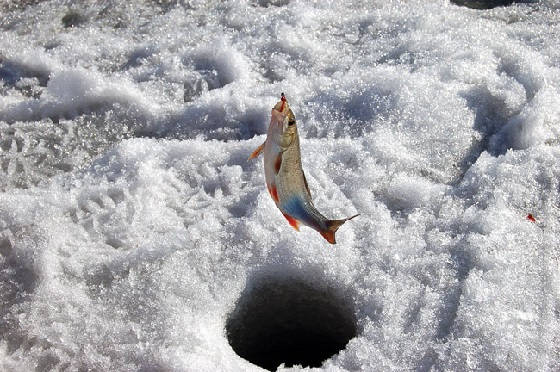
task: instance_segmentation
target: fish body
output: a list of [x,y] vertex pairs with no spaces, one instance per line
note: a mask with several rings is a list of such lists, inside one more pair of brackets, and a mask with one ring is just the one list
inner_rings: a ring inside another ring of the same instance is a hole
[[298,231],[301,224],[311,227],[320,233],[330,244],[336,244],[335,233],[344,222],[357,216],[336,220],[329,220],[314,207],[311,195],[301,162],[301,155],[299,139],[295,117],[283,94],[282,99],[272,108],[271,119],[265,142],[251,154],[250,159],[256,157],[262,152],[264,156],[264,165],[266,186],[276,205],[290,224]]

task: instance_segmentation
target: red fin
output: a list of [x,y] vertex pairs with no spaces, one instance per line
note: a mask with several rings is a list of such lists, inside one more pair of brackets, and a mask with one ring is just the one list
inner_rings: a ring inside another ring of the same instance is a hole
[[269,192],[274,201],[277,203],[279,202],[279,199],[276,186],[274,185],[273,185],[268,188],[268,190]]
[[260,145],[256,150],[252,152],[248,159],[249,160],[258,157],[262,152],[264,148],[265,144],[266,143],[264,143]]
[[332,244],[336,244],[335,236],[335,232],[333,231],[328,230],[326,231],[322,231],[320,232],[323,237],[330,243]]
[[294,218],[286,214],[283,214],[286,219],[287,219],[289,223],[295,230],[299,232],[299,222]]
[[332,244],[336,244],[335,235],[335,234],[339,227],[347,221],[359,216],[359,214],[343,219],[335,220],[329,220],[326,222],[327,226],[327,230],[323,231],[320,231],[321,235],[330,243]]
[[275,163],[275,174],[278,174],[279,171],[282,163],[282,153],[279,153],[276,158]]
[[287,214],[282,213],[286,218],[290,224],[296,231],[299,231],[299,224],[298,220],[297,220],[291,216]]
[[530,221],[532,222],[536,222],[536,220],[532,214],[530,214],[532,213],[528,214],[526,218]]

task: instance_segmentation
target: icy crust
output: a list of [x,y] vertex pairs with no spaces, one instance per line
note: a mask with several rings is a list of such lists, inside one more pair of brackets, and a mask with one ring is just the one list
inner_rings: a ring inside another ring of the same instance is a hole
[[[233,371],[258,369],[235,353],[264,342],[246,328],[265,329],[291,322],[324,329],[327,335],[356,335],[341,352],[324,362],[325,370],[560,370],[559,188],[560,56],[558,3],[546,0],[485,11],[472,10],[443,1],[363,1],[348,7],[339,2],[259,1],[120,2],[12,1],[1,4],[0,33],[0,370],[122,370]],[[297,117],[305,172],[317,209],[333,218],[361,213],[337,232],[337,247],[327,247],[310,228],[296,234],[278,212],[265,189],[260,161],[247,162],[247,156],[263,141],[270,109],[284,91]],[[301,314],[276,316],[269,324],[270,314],[292,297]],[[342,313],[339,330],[329,316]]]
[[[241,3],[211,4],[193,4],[189,7],[158,6],[150,1],[128,9],[122,5],[110,9],[99,4],[91,7],[56,7],[45,1],[22,12],[11,12],[5,22],[2,43],[2,74],[7,97],[1,105],[0,120],[8,121],[67,118],[119,104],[140,112],[134,116],[138,126],[155,114],[158,120],[149,126],[154,134],[180,136],[201,134],[220,139],[245,139],[263,132],[237,111],[238,102],[226,99],[234,95],[261,102],[264,97],[275,97],[279,88],[289,90],[294,101],[303,103],[298,115],[309,125],[308,136],[358,136],[373,130],[390,130],[395,141],[403,142],[409,151],[422,152],[424,166],[445,173],[439,176],[453,180],[451,165],[457,164],[456,178],[484,149],[497,154],[511,148],[521,148],[552,137],[554,116],[538,125],[524,125],[530,133],[518,133],[526,119],[525,107],[539,106],[539,95],[547,94],[551,109],[558,106],[558,53],[554,43],[539,36],[544,32],[556,35],[558,15],[544,3],[535,14],[529,5],[498,9],[482,14],[447,4],[404,4],[389,2],[384,6],[367,6],[368,12],[347,10],[344,18],[326,8],[293,2],[282,6],[245,6]],[[53,21],[66,12],[82,13],[86,21],[78,27],[67,28]],[[35,33],[28,29],[30,21],[44,33]],[[183,101],[194,103],[190,108],[181,107]],[[445,152],[432,150],[440,147],[454,149]]]
[[[535,151],[510,152],[498,158],[487,156],[479,159],[456,190],[394,174],[374,161],[378,155],[358,146],[345,146],[329,140],[308,140],[304,149],[307,175],[317,206],[329,216],[348,215],[359,209],[362,217],[339,232],[339,249],[327,249],[309,228],[296,235],[278,213],[263,187],[258,163],[245,163],[246,155],[258,141],[225,143],[197,140],[175,141],[137,140],[123,142],[75,177],[57,177],[48,189],[0,195],[4,285],[15,289],[3,291],[3,329],[11,336],[3,341],[5,366],[33,361],[41,369],[64,368],[189,370],[195,364],[203,370],[257,370],[235,354],[227,342],[224,325],[245,288],[276,281],[283,283],[286,293],[296,291],[288,283],[303,283],[319,290],[346,297],[351,306],[344,308],[356,322],[358,334],[338,356],[326,362],[325,368],[352,370],[356,368],[407,369],[435,367],[442,369],[558,369],[559,302],[558,189],[560,151],[547,145]],[[375,175],[377,182],[392,185],[389,189],[373,189],[370,180]],[[528,211],[534,214],[537,224],[525,219]],[[402,192],[414,186],[418,192]]]
[[[3,23],[0,59],[3,98],[0,102],[0,121],[12,122],[72,119],[85,115],[117,111],[122,114],[109,120],[122,122],[134,135],[171,138],[246,139],[264,133],[269,99],[274,100],[280,90],[288,90],[304,126],[301,131],[307,137],[360,137],[370,132],[387,139],[405,157],[415,157],[416,173],[439,182],[456,183],[482,152],[500,155],[510,148],[519,149],[556,140],[559,102],[558,54],[555,42],[539,35],[558,33],[558,14],[550,3],[518,5],[480,13],[441,2],[426,4],[388,2],[384,6],[361,4],[367,11],[344,9],[341,18],[335,4],[316,6],[295,2],[267,3],[192,3],[183,7],[165,3],[141,2],[133,6],[111,4],[86,6],[56,7],[57,2],[45,2],[9,13]],[[81,22],[73,27],[52,21],[70,14],[80,14]],[[32,26],[43,32],[33,32]]]

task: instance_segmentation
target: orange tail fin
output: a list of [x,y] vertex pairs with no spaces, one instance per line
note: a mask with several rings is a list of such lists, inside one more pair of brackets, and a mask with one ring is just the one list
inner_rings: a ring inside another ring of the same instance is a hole
[[327,230],[323,231],[320,232],[323,237],[330,243],[332,244],[336,244],[335,235],[335,234],[339,227],[345,223],[347,221],[359,216],[359,214],[343,219],[335,220],[328,220],[327,223]]

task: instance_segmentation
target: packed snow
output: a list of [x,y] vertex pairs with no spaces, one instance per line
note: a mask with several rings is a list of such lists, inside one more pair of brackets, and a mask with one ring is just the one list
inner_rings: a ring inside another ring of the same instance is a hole
[[[0,371],[256,371],[265,368],[297,371],[310,367],[328,371],[380,370],[560,370],[560,4],[555,0],[525,1],[488,9],[474,9],[445,0],[377,1],[232,0],[228,1],[5,1],[0,6]],[[265,190],[262,159],[247,161],[249,154],[264,141],[271,109],[284,91],[298,121],[304,168],[316,208],[331,219],[361,214],[340,228],[334,247],[309,228],[293,231]],[[314,339],[296,344],[304,359],[291,359],[290,350],[273,347],[278,330],[335,339],[342,344],[330,351]]]

